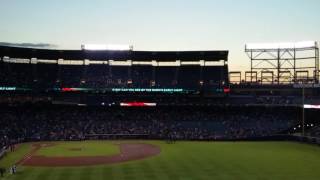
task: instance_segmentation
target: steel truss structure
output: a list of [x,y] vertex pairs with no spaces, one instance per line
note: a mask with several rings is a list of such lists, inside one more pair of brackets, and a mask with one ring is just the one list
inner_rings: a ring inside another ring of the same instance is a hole
[[246,82],[250,83],[273,84],[289,84],[302,82],[315,83],[319,83],[319,50],[317,42],[313,41],[306,42],[290,43],[266,44],[246,44],[245,49],[246,53],[250,59],[251,65],[251,71],[246,72]]
[[234,72],[229,72],[229,82],[232,84],[240,84],[241,82],[241,71],[232,71]]

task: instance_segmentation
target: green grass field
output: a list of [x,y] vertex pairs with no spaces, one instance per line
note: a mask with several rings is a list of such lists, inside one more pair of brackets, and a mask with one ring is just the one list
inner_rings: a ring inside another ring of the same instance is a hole
[[[320,147],[312,145],[289,142],[178,142],[175,144],[167,144],[161,141],[142,141],[160,146],[162,151],[160,155],[143,160],[133,161],[120,164],[82,167],[57,167],[53,168],[39,167],[18,167],[19,173],[15,175],[8,175],[2,179],[9,180],[115,180],[178,180],[249,180],[253,179],[266,180],[320,180]],[[99,153],[104,153],[94,146],[104,145],[105,153],[114,153],[118,149],[111,145],[111,141],[86,141],[85,144],[70,142],[64,142],[57,146],[59,154],[63,154],[65,147],[70,148],[82,146],[82,145],[93,146],[93,148],[88,147],[86,153],[91,154],[90,150]],[[0,165],[8,167],[30,150],[31,144],[22,144],[18,150],[14,153],[10,154],[0,161]],[[49,155],[56,155],[53,148],[49,150],[42,150],[38,153]],[[106,148],[115,148],[109,151]]]

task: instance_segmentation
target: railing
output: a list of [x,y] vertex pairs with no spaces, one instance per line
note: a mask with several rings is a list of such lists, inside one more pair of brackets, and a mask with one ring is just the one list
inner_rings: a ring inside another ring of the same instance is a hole
[[105,138],[110,139],[142,139],[146,138],[149,139],[150,137],[150,135],[148,134],[85,134],[84,137],[86,139],[107,139]]
[[294,138],[298,141],[307,143],[316,144],[320,145],[320,138],[318,137],[307,136],[293,135]]

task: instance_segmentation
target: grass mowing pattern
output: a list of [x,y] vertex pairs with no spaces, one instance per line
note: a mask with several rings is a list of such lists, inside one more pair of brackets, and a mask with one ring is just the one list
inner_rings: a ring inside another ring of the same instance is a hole
[[119,146],[113,144],[109,141],[83,141],[81,142],[75,141],[71,142],[54,142],[54,146],[44,147],[43,147],[38,151],[37,151],[36,155],[39,155],[51,157],[68,157],[87,156],[107,156],[119,154],[120,152]]
[[316,146],[291,142],[178,142],[172,145],[159,141],[144,141],[147,143],[155,144],[161,147],[162,151],[160,155],[144,160],[135,161],[112,165],[107,165],[87,167],[78,167],[62,168],[24,167],[18,175],[10,175],[5,179],[20,180],[103,180],[107,179],[120,180],[206,180],[250,180],[254,179],[265,180],[292,180],[296,179],[313,180],[320,180],[320,147]]

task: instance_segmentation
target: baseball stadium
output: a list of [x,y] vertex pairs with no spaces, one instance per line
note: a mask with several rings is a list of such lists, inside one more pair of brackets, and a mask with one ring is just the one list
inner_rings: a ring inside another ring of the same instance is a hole
[[[277,76],[272,78],[280,81],[267,81],[262,71],[249,71],[245,74],[258,74],[262,77],[252,77],[244,82],[236,82],[235,72],[228,72],[228,51],[153,52],[126,50],[88,50],[84,47],[80,50],[50,50],[0,46],[2,95],[1,110],[1,143],[3,147],[1,165],[6,169],[16,171],[15,176],[7,174],[6,179],[165,179],[209,179],[213,177],[221,179],[317,179],[319,175],[319,138],[319,131],[317,119],[318,87],[318,76],[302,77],[296,72],[290,83]],[[283,47],[276,49],[246,49],[246,51],[279,51],[283,52],[300,51],[318,51],[317,42],[308,43],[309,47],[298,47],[298,43],[294,44],[294,48]],[[314,63],[318,61],[319,57],[313,57]],[[315,66],[314,72],[319,71]]]
[[241,52],[246,58],[244,63],[251,65],[244,69],[234,69],[232,51],[228,49],[178,50],[136,50],[134,45],[79,44],[79,48],[56,48],[20,43],[0,43],[0,180],[210,180],[320,180],[320,114],[319,49],[317,41],[299,41],[284,43],[280,42],[262,43],[244,43]]

